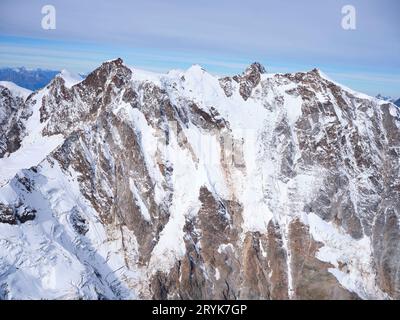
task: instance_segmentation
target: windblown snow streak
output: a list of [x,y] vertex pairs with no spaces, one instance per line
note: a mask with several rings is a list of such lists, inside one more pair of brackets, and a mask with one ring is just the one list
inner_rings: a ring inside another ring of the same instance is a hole
[[400,299],[400,293],[400,177],[400,111],[392,104],[354,92],[331,81],[318,70],[292,74],[268,74],[260,64],[254,63],[240,75],[218,79],[196,65],[185,71],[174,70],[166,74],[156,74],[129,68],[119,59],[103,63],[82,81],[64,71],[45,88],[30,95],[0,85],[0,299],[127,299],[131,298],[236,299]]

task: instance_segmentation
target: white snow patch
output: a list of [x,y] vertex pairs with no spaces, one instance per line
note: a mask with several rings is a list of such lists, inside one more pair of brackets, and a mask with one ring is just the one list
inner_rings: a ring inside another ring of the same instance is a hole
[[144,81],[148,81],[152,82],[158,86],[162,86],[161,85],[160,79],[165,76],[166,76],[166,74],[158,73],[144,70],[133,67],[130,67],[131,70],[133,74],[132,75],[132,79],[135,81],[139,81],[143,82]]
[[[319,260],[331,263],[335,267],[328,269],[337,279],[342,286],[356,293],[363,299],[384,299],[388,297],[376,285],[375,273],[373,269],[372,251],[370,239],[364,236],[362,239],[357,240],[346,234],[330,223],[326,222],[314,213],[311,213],[306,216],[302,216],[305,223],[309,225],[311,234],[316,241],[322,242],[325,245],[319,249],[316,256]],[[345,269],[339,270],[339,262],[346,266]]]
[[14,177],[16,173],[22,169],[26,169],[39,164],[45,157],[62,143],[64,139],[60,134],[55,136],[45,137],[41,136],[37,136],[35,140],[32,141],[28,144],[24,145],[19,149],[7,157],[0,159],[0,187],[6,183],[12,178]]
[[57,75],[57,76],[61,77],[64,81],[65,82],[65,86],[70,89],[73,86],[77,84],[83,80],[83,79],[79,74],[73,73],[64,69]]
[[302,100],[300,96],[296,97],[295,97],[291,95],[286,95],[285,98],[285,104],[287,115],[288,120],[290,125],[293,129],[297,120],[301,117],[302,113]]
[[140,195],[132,178],[129,178],[129,183],[130,189],[135,199],[136,203],[137,204],[144,219],[149,222],[151,221],[151,217],[150,215],[147,207],[143,201]]
[[229,249],[233,251],[234,251],[234,249],[233,244],[229,243],[227,244],[220,244],[217,250],[217,252],[221,254],[223,252]]
[[169,148],[171,148],[170,154],[173,156],[169,159],[173,165],[173,184],[174,190],[172,203],[170,209],[170,215],[169,220],[160,235],[159,241],[153,250],[150,262],[150,267],[153,271],[160,270],[168,271],[174,265],[175,261],[183,256],[186,251],[184,240],[184,233],[183,229],[187,218],[196,215],[201,205],[199,199],[199,191],[204,182],[204,177],[200,174],[194,173],[197,171],[192,159],[191,155],[187,149],[182,149],[178,146],[176,135],[171,131]]
[[220,279],[220,273],[218,268],[215,268],[215,279],[218,280]]
[[264,258],[267,257],[267,253],[264,248],[262,244],[261,240],[259,240],[259,244],[261,253]]
[[400,117],[399,114],[400,113],[398,109],[398,108],[393,105],[390,105],[389,110],[389,111],[391,115],[391,116],[396,117]]

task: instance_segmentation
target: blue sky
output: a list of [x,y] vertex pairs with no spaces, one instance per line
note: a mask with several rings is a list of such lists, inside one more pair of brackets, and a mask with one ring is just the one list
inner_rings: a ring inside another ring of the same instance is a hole
[[[283,0],[266,1],[256,0],[242,1],[212,0],[151,0],[147,1],[71,0],[67,1],[51,0],[1,0],[0,5],[0,66],[24,66],[32,68],[66,69],[77,72],[89,72],[103,61],[121,56],[128,65],[156,71],[164,71],[174,68],[186,68],[196,62],[212,73],[222,75],[239,73],[253,61],[260,61],[269,72],[287,72],[309,70],[317,66],[335,80],[355,89],[373,95],[379,93],[400,97],[400,0],[326,0],[322,1],[312,0],[295,1]],[[56,9],[56,30],[41,29],[42,6],[51,3]],[[341,27],[342,7],[348,3],[356,8],[356,30],[345,30]]]

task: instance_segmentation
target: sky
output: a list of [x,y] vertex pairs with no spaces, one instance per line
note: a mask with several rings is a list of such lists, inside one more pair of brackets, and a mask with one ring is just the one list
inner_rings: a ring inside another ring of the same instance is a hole
[[[232,75],[242,72],[246,66],[255,61],[262,63],[269,72],[290,72],[310,70],[317,67],[333,79],[354,89],[371,95],[382,94],[400,98],[400,0],[302,0],[249,0],[245,1],[225,0],[150,0],[146,1],[74,0],[0,0],[0,67],[17,67],[24,66],[30,68],[64,69],[85,74],[100,65],[103,61],[121,57],[128,66],[162,72],[172,69],[185,69],[197,63],[214,75]],[[56,10],[56,29],[42,29],[43,5],[52,5]],[[352,5],[355,9],[355,29],[347,30],[342,27],[342,20],[346,15],[341,12],[344,5]]]

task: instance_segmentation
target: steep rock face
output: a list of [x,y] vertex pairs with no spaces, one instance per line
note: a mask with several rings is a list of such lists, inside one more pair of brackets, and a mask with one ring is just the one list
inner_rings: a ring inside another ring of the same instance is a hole
[[[399,298],[399,203],[400,182],[399,177],[400,113],[393,105],[350,91],[331,81],[318,70],[292,74],[267,74],[260,64],[254,63],[239,77],[216,79],[198,66],[161,75],[130,69],[119,59],[104,63],[79,83],[69,86],[62,77],[57,77],[45,88],[29,97],[25,105],[30,115],[20,123],[29,129],[36,123],[41,137],[50,147],[35,152],[35,167],[31,161],[6,171],[9,177],[0,188],[1,217],[0,224],[0,283],[2,298],[51,298],[122,299],[127,298],[242,299],[336,299]],[[19,224],[15,211],[18,206],[36,213]],[[31,141],[40,141],[28,129],[18,152],[23,152]],[[33,286],[23,286],[25,277],[32,279]],[[39,263],[38,258],[46,255],[46,259]]]
[[25,97],[10,89],[0,83],[0,130],[1,134],[0,139],[0,158],[19,149],[24,132],[24,127],[22,119],[29,116],[24,103]]
[[265,69],[260,63],[256,62],[248,67],[243,73],[242,75],[237,75],[233,77],[226,77],[219,80],[221,86],[224,90],[225,94],[229,97],[233,95],[232,86],[232,80],[239,84],[239,92],[245,101],[251,96],[253,90],[260,82],[261,78],[261,74],[267,73]]

